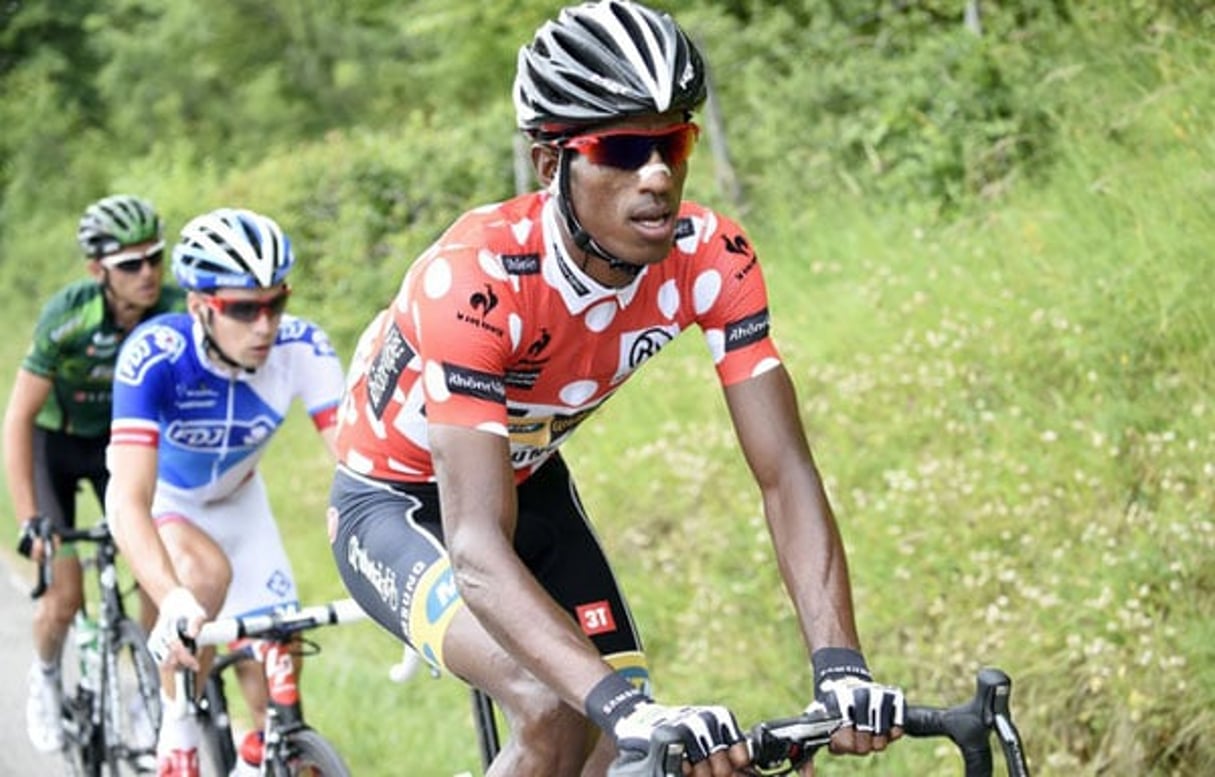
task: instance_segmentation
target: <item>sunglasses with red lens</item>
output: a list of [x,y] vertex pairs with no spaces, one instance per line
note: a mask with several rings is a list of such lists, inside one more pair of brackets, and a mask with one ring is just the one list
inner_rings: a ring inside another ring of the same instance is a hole
[[290,287],[284,287],[282,293],[267,299],[237,299],[223,298],[210,294],[205,297],[208,306],[225,316],[234,320],[246,323],[256,322],[263,314],[272,319],[280,316],[285,310],[290,294]]
[[151,268],[156,268],[163,262],[164,254],[164,245],[163,240],[144,251],[128,252],[110,255],[101,259],[101,264],[108,269],[116,270],[122,273],[133,275],[140,272],[145,263]]
[[605,165],[623,170],[637,170],[647,163],[655,150],[668,165],[677,166],[687,160],[691,154],[699,135],[699,127],[695,123],[687,122],[652,130],[624,129],[577,135],[561,143],[561,147],[576,151],[597,165]]

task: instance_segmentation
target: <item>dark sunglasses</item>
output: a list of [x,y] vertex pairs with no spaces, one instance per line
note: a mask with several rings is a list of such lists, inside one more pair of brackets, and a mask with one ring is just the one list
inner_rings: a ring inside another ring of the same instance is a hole
[[122,273],[134,275],[140,272],[145,263],[151,268],[156,268],[162,263],[164,256],[164,243],[160,242],[145,251],[139,252],[128,252],[111,255],[100,260],[103,266],[109,269],[116,270]]
[[605,165],[623,170],[637,170],[647,163],[655,150],[668,165],[677,166],[687,160],[691,154],[699,135],[699,127],[694,123],[688,122],[653,130],[624,129],[579,135],[559,143],[561,147],[576,151],[597,165]]
[[256,322],[263,314],[270,318],[276,318],[284,312],[290,295],[290,287],[284,287],[282,293],[266,300],[232,299],[218,297],[212,294],[205,296],[207,304],[222,315],[237,321],[248,323]]

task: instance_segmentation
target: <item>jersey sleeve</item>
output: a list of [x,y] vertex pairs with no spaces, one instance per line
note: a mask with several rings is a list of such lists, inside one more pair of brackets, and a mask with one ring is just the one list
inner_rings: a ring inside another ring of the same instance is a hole
[[118,356],[113,387],[113,403],[111,433],[111,444],[156,446],[159,439],[160,408],[166,405],[164,397],[173,390],[172,362],[180,356],[187,346],[186,338],[178,331],[170,327],[150,322],[137,328],[122,346]]
[[730,385],[763,373],[781,364],[779,354],[770,336],[770,318],[766,285],[757,255],[743,229],[733,221],[709,212],[705,228],[706,253],[704,262],[699,264],[693,290],[699,315],[697,321],[703,332],[722,385]]
[[63,322],[54,299],[44,307],[36,321],[30,345],[21,363],[22,368],[35,375],[46,378],[51,378],[56,374],[61,352],[56,331]]
[[291,373],[296,381],[296,393],[318,430],[323,430],[335,425],[337,421],[337,412],[344,386],[344,375],[340,360],[326,332],[314,323],[294,317],[285,317],[280,326],[277,341],[278,345],[294,347]]
[[425,259],[402,290],[401,303],[394,307],[395,322],[404,331],[412,333],[420,363],[427,422],[463,426],[507,436],[505,370],[518,317],[513,311],[515,296],[498,259],[471,256],[472,248],[450,253],[439,250]]

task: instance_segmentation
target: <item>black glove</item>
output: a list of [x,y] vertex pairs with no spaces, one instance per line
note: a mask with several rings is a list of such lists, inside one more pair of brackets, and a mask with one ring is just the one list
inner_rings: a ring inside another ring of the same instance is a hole
[[45,536],[45,523],[47,519],[43,516],[36,514],[23,522],[19,531],[16,549],[18,553],[27,558],[31,558],[35,540]]

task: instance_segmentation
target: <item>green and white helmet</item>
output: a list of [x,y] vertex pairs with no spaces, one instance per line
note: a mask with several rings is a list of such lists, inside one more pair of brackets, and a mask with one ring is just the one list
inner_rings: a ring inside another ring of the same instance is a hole
[[161,224],[157,213],[147,201],[132,195],[120,194],[105,197],[88,206],[79,223],[77,237],[79,243],[87,258],[97,258],[114,252],[124,247],[159,238],[161,234]]

